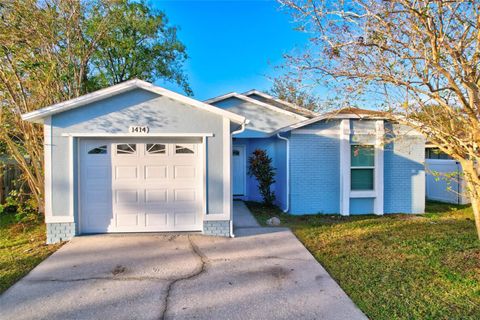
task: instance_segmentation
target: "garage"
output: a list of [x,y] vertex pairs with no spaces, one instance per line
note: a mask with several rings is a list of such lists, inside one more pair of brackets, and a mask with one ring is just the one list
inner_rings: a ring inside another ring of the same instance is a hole
[[24,120],[42,124],[44,129],[45,216],[47,243],[54,243],[70,239],[77,235],[103,233],[161,232],[200,232],[206,235],[233,237],[232,196],[232,134],[245,130],[246,118],[239,115],[138,79],[134,79],[22,115]]
[[190,231],[202,231],[202,169],[201,144],[198,140],[186,139],[118,139],[112,140],[90,139],[82,139],[79,144],[80,162],[80,227],[82,233],[125,232]]

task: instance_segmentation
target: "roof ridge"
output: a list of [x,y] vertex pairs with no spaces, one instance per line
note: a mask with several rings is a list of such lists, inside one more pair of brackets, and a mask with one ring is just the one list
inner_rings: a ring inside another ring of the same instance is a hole
[[267,99],[270,99],[279,103],[283,104],[288,107],[309,113],[312,116],[318,116],[320,113],[317,112],[290,102],[278,98],[259,90],[255,89],[252,89],[241,94],[244,94],[242,95],[256,94],[262,96]]

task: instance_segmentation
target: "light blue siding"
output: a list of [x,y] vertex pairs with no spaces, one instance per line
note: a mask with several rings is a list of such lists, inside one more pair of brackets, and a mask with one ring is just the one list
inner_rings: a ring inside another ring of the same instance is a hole
[[350,215],[368,214],[372,214],[374,211],[374,199],[372,198],[351,198],[350,201]]
[[400,128],[399,125],[388,125],[385,130],[392,131],[396,131],[401,130],[400,134],[392,137],[393,141],[385,146],[384,161],[384,213],[423,213],[425,205],[425,173],[424,169],[425,141],[422,136],[408,135],[404,135],[412,129]]
[[298,122],[303,118],[289,114],[283,111],[266,107],[234,97],[212,103],[215,106],[243,116],[249,120],[245,131],[237,135],[238,138],[268,138],[272,133],[279,129]]
[[340,145],[338,136],[322,136],[311,134],[292,134],[290,139],[291,143],[291,165],[290,169],[291,175],[291,196],[290,213],[295,214],[334,213],[339,213],[340,191]]
[[[311,134],[296,134],[294,130],[291,136],[290,190],[291,208],[291,214],[340,213],[340,144],[338,136],[323,136]],[[386,123],[385,128],[388,133],[395,132],[396,136],[387,137],[389,142],[385,147],[384,156],[384,213],[424,213],[425,195],[424,150],[424,137],[413,134],[410,128]],[[371,131],[374,127],[374,121],[363,120],[361,121],[353,121],[351,125],[353,140],[369,143],[374,141]],[[351,198],[350,203],[350,214],[368,214],[373,212],[374,198]],[[339,120],[332,121],[321,121],[302,128],[315,130],[332,129],[338,128]]]
[[[128,133],[129,126],[133,125],[148,126],[151,133],[213,133],[215,136],[207,138],[207,169],[208,173],[207,182],[207,205],[209,214],[223,214],[223,118],[219,115],[189,106],[145,90],[137,89],[52,116],[52,215],[57,216],[65,216],[69,214],[69,159],[68,138],[61,135],[65,133],[89,133],[93,134],[112,133]],[[73,159],[78,159],[75,146]],[[74,189],[77,185],[75,177]],[[79,194],[74,190],[74,195]],[[76,169],[78,164],[74,163]]]
[[[232,145],[244,145],[246,152],[246,171],[248,174],[248,159],[256,149],[261,149],[266,150],[267,154],[272,158],[272,163],[276,171],[275,182],[272,187],[272,191],[274,191],[276,196],[276,203],[279,207],[284,208],[286,204],[286,149],[285,142],[275,137],[270,138],[258,139],[243,139],[235,138]],[[237,197],[244,200],[255,201],[259,202],[263,201],[262,197],[258,190],[258,184],[255,177],[250,177],[247,173],[246,186],[247,191],[245,197]]]

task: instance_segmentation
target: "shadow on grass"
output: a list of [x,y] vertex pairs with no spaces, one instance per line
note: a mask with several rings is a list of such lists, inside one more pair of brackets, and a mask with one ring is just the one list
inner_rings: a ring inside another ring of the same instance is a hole
[[287,214],[282,211],[276,206],[267,206],[258,202],[247,201],[246,204],[257,220],[262,226],[266,226],[266,220],[272,217],[276,216],[280,218],[282,225],[292,227],[296,225],[303,225],[308,224],[313,226],[337,224],[366,221],[405,220],[424,218],[427,219],[434,219],[448,215],[460,210],[470,209],[470,205],[458,205],[432,201],[427,201],[426,206],[425,214],[412,214],[398,213],[379,216],[372,214],[344,216],[337,214],[315,214],[295,215]]

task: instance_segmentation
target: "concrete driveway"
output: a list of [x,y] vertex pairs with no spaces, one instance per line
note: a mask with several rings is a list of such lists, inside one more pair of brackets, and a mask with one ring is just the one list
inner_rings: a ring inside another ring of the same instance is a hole
[[288,229],[278,228],[259,228],[242,203],[236,203],[235,208],[239,223],[235,232],[237,237],[233,239],[211,237],[198,235],[142,234],[85,236],[75,238],[42,263],[24,278],[0,296],[0,319],[275,319],[367,319],[362,313]]

